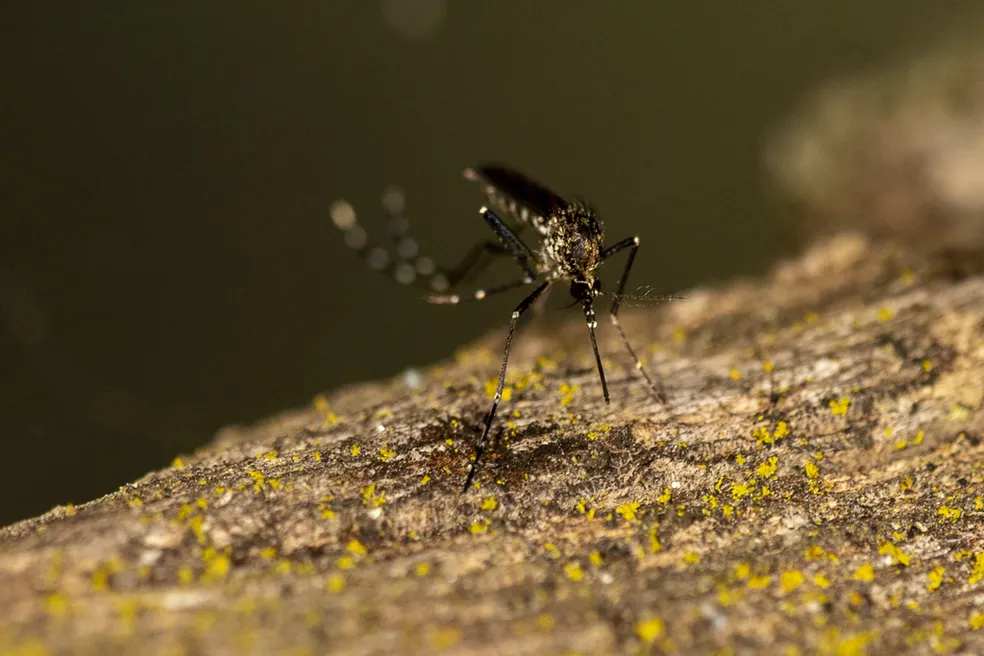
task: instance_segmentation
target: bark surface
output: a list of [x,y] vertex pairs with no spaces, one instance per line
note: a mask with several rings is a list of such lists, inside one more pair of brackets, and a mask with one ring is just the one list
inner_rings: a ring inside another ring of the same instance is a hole
[[[495,367],[501,335],[459,353],[457,360],[423,372],[421,386],[410,390],[403,379],[345,389],[257,426],[225,430],[212,445],[105,497],[78,507],[63,507],[0,531],[0,607],[5,609],[0,645],[65,653],[347,653],[602,654],[648,650],[847,650],[876,645],[882,650],[984,650],[980,604],[984,593],[984,489],[981,465],[984,279],[942,276],[896,247],[842,235],[775,269],[767,279],[690,292],[686,300],[626,316],[629,333],[651,340],[649,366],[661,377],[669,403],[656,402],[623,357],[611,356],[612,407],[603,405],[580,321],[549,331],[533,327],[518,343],[498,443],[489,453],[473,490],[459,491],[488,400],[486,382]],[[604,352],[618,355],[617,340],[607,340]]]

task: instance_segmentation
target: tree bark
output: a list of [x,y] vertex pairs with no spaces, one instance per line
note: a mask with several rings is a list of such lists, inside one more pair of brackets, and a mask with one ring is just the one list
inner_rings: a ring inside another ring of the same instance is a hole
[[224,430],[211,445],[100,499],[0,529],[0,651],[6,653],[255,654],[588,654],[722,651],[739,653],[984,652],[984,490],[981,401],[984,390],[984,280],[907,233],[890,233],[881,225],[870,236],[851,231],[820,238],[802,255],[776,265],[767,277],[689,292],[685,300],[623,315],[625,326],[667,394],[665,405],[652,397],[611,329],[602,343],[612,392],[612,406],[603,403],[583,323],[530,327],[516,341],[506,399],[474,488],[461,492],[501,354],[501,331],[416,375],[350,387],[258,425]]

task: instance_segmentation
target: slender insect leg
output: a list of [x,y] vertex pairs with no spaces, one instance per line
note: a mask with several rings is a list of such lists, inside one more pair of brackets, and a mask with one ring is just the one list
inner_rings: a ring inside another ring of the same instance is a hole
[[374,243],[364,227],[357,218],[354,208],[345,201],[336,201],[331,207],[330,213],[332,221],[345,234],[345,243],[353,250],[360,254],[371,268],[390,276],[400,283],[422,287],[432,292],[444,292],[468,279],[472,279],[486,269],[496,255],[511,255],[511,251],[501,244],[491,240],[486,240],[475,245],[456,267],[450,268],[438,266],[433,259],[420,253],[420,245],[411,235],[409,220],[404,212],[405,200],[403,192],[398,187],[392,186],[385,190],[382,196],[382,203],[386,220],[386,228],[391,244]]
[[597,323],[596,317],[591,299],[587,298],[583,302],[584,311],[594,355],[602,386],[603,394],[606,404],[610,404],[610,397],[606,379],[602,362],[599,352],[596,339],[595,330]]
[[601,256],[605,259],[627,248],[631,249],[622,275],[610,309],[610,319],[620,336],[626,349],[634,361],[635,368],[642,373],[655,397],[662,403],[666,403],[665,395],[657,385],[643,366],[641,361],[629,342],[617,316],[620,302],[621,295],[624,291],[630,271],[639,247],[640,239],[636,236],[623,240],[603,250]]
[[463,302],[483,300],[491,296],[525,285],[532,284],[535,279],[528,277],[520,279],[498,286],[487,289],[479,289],[472,293],[472,295],[463,297],[459,294],[439,295],[431,295],[426,298],[427,302],[437,304],[457,304]]
[[509,251],[500,244],[489,240],[485,240],[474,245],[456,266],[445,270],[445,275],[450,289],[475,278],[485,271],[494,260],[493,257],[497,255],[510,255]]
[[474,245],[459,264],[453,268],[442,270],[448,286],[444,289],[451,289],[464,282],[473,279],[482,273],[491,263],[492,259],[487,257],[483,259],[482,255],[512,255],[518,264],[531,279],[537,277],[533,266],[534,254],[518,236],[525,226],[521,225],[515,230],[511,228],[488,208],[482,207],[479,212],[499,238],[500,244],[487,240]]
[[487,207],[483,207],[478,211],[499,238],[503,245],[513,256],[516,260],[518,265],[532,278],[536,278],[536,271],[535,267],[536,257],[531,250],[506,223]]
[[475,457],[471,464],[463,489],[465,492],[471,484],[478,467],[479,462],[485,448],[490,430],[503,390],[509,354],[514,332],[519,318],[553,282],[547,280],[538,287],[517,306],[512,314],[510,323],[506,338],[504,353],[497,386],[492,406],[486,417],[483,434],[475,453]]

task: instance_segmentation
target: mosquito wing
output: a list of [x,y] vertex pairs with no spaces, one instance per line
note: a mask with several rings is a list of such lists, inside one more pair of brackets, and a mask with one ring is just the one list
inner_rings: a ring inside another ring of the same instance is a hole
[[545,231],[548,218],[569,205],[567,201],[549,189],[525,176],[505,166],[489,164],[467,169],[464,173],[465,177],[480,184],[490,203],[502,209],[519,223],[533,225],[541,234]]

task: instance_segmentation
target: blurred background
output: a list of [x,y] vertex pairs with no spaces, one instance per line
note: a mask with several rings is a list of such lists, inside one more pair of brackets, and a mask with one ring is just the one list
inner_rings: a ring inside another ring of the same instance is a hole
[[458,308],[426,305],[418,294],[370,271],[346,248],[327,214],[332,201],[343,197],[354,205],[364,225],[382,234],[380,192],[394,182],[405,188],[412,228],[428,255],[450,264],[487,232],[476,211],[483,198],[460,170],[481,161],[505,161],[565,194],[583,194],[599,207],[611,239],[638,233],[644,242],[630,282],[666,292],[764,270],[785,248],[761,164],[763,144],[772,129],[820,82],[919,50],[979,10],[979,0],[783,1],[733,4],[707,0],[682,3],[501,0],[492,4],[430,0],[325,1],[314,3],[5,3],[0,10],[0,413],[0,524],[43,512],[57,503],[88,501],[207,442],[217,429],[306,403],[319,391],[399,372],[450,356],[456,347],[506,322],[514,297]]

